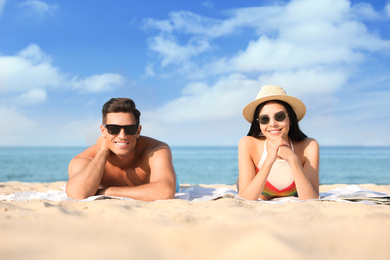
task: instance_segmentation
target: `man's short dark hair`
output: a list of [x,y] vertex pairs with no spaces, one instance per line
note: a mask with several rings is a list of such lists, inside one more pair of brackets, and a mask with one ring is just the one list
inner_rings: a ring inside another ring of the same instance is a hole
[[105,125],[107,118],[107,114],[110,113],[117,113],[121,112],[126,113],[133,113],[135,117],[136,123],[138,126],[140,122],[140,112],[136,107],[134,101],[128,98],[111,98],[110,100],[103,105],[102,114],[103,125],[104,123]]

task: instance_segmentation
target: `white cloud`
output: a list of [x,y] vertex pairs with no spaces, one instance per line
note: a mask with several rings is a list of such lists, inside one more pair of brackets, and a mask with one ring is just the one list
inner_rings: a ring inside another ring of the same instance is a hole
[[290,94],[298,96],[325,94],[329,93],[333,93],[342,87],[347,81],[349,75],[342,71],[336,69],[318,67],[304,69],[291,71],[292,70],[278,70],[273,73],[260,76],[258,81],[271,83],[280,86],[285,86],[286,91]]
[[44,124],[37,123],[30,119],[32,115],[29,115],[28,111],[24,111],[15,107],[8,107],[0,106],[0,123],[3,127],[0,128],[0,146],[51,146],[55,145],[62,146],[90,146],[96,143],[97,138],[100,136],[100,130],[101,118],[86,118],[81,121],[73,121],[67,122],[66,120],[55,118],[49,121],[52,123],[49,127],[46,119]]
[[95,118],[89,117],[80,121],[76,121],[68,122],[64,123],[62,129],[57,129],[56,134],[53,136],[48,137],[54,140],[51,141],[57,143],[62,141],[60,140],[65,140],[59,145],[72,146],[76,146],[85,145],[90,146],[96,144],[97,139],[100,135],[100,130],[101,118]]
[[[79,79],[79,76],[74,76],[71,80],[68,75],[52,64],[52,59],[46,54],[36,44],[32,44],[22,50],[15,56],[0,56],[0,82],[3,82],[0,86],[0,92],[5,93],[25,93],[24,96],[30,96],[33,92],[36,97],[39,94],[41,102],[47,98],[43,94],[47,88],[64,87],[70,87],[78,89],[82,92],[95,92],[109,91],[121,84],[125,81],[124,77],[118,74],[106,73],[98,75],[94,75]],[[40,93],[36,91],[40,89]]]
[[[143,132],[148,135],[161,139],[173,145],[188,144],[192,145],[225,144],[232,144],[231,136],[236,136],[236,141],[242,134],[242,126],[247,126],[242,117],[241,112],[245,104],[253,100],[261,84],[257,81],[248,79],[244,75],[235,74],[221,79],[215,84],[210,86],[203,82],[194,82],[189,84],[183,89],[182,96],[165,104],[154,111],[142,111],[142,116],[141,121],[143,126]],[[174,136],[172,136],[172,129],[176,130]]]
[[191,39],[186,46],[181,46],[176,43],[173,39],[169,39],[159,36],[152,38],[151,41],[151,49],[157,52],[161,55],[162,59],[161,65],[164,67],[172,63],[181,64],[188,60],[192,57],[197,55],[209,49],[210,49],[209,43],[207,41],[200,39],[199,40],[195,39]]
[[[153,19],[145,19],[143,29],[156,29],[162,32],[167,33],[172,33],[176,31],[182,32],[187,34],[191,34],[206,35],[211,37],[215,37],[214,32],[215,34],[217,28],[220,29],[222,21],[217,19],[209,18],[202,16],[186,11],[180,11],[176,12],[171,12],[169,15],[169,20],[164,20],[160,21]],[[221,35],[221,32],[218,32],[218,35]]]
[[6,2],[6,0],[0,0],[0,16],[1,16],[4,6]]
[[317,110],[305,119],[305,123],[306,129],[310,129],[312,135],[319,138],[320,143],[325,143],[329,145],[365,145],[390,146],[390,136],[387,134],[390,127],[390,113],[389,109],[390,91],[372,91],[374,92],[351,93],[332,106],[326,106],[321,110]]
[[8,107],[0,106],[0,125],[3,127],[0,127],[0,146],[10,146],[27,144],[31,143],[33,134],[36,130],[37,126],[24,112],[14,107]]
[[384,9],[385,13],[387,16],[388,17],[390,17],[390,3],[387,3]]
[[[178,65],[176,72],[184,73],[190,77],[204,77],[216,74],[242,72],[240,73],[265,72],[280,70],[297,70],[307,69],[313,66],[337,66],[342,69],[348,79],[348,71],[345,67],[364,62],[366,51],[378,51],[390,48],[390,41],[380,39],[376,34],[370,33],[358,18],[363,14],[367,18],[372,19],[378,15],[369,4],[361,4],[351,7],[348,1],[332,0],[306,1],[301,0],[290,2],[284,6],[246,8],[229,11],[231,18],[224,20],[212,19],[183,11],[170,13],[168,20],[159,21],[148,19],[144,27],[158,29],[161,33],[149,40],[149,49],[159,54],[162,68],[169,64]],[[245,27],[249,27],[256,31],[259,35],[258,39],[250,41],[246,49],[238,51],[229,58],[212,56],[212,50],[219,48],[211,43],[214,38],[234,33]],[[208,63],[202,64],[193,60],[203,56]],[[187,37],[179,37],[180,33],[184,35],[189,35],[189,40],[183,44],[179,42]],[[207,51],[208,57],[204,56]],[[340,67],[340,63],[344,68]]]
[[352,8],[355,15],[357,15],[360,19],[375,20],[380,19],[381,17],[381,15],[375,11],[371,5],[367,3],[358,3]]
[[45,90],[43,89],[32,89],[28,91],[23,93],[15,99],[12,103],[15,103],[19,105],[26,105],[43,103],[45,102],[47,98],[47,94]]
[[[181,73],[185,72],[188,78],[196,77],[209,79],[219,77],[213,85],[200,81],[189,83],[183,90],[180,96],[153,111],[143,112],[144,131],[176,145],[181,143],[199,145],[230,143],[234,145],[239,137],[245,134],[249,127],[241,115],[242,108],[254,98],[262,85],[270,84],[283,86],[289,94],[301,98],[310,109],[303,124],[314,136],[318,136],[329,144],[340,145],[334,141],[340,139],[339,133],[346,136],[344,144],[351,144],[359,139],[359,131],[349,135],[348,129],[360,129],[359,120],[349,121],[347,127],[342,123],[349,118],[344,111],[337,113],[340,109],[351,109],[355,107],[354,102],[348,102],[343,91],[346,87],[353,91],[350,81],[361,70],[361,66],[375,55],[388,52],[390,48],[390,41],[382,38],[365,26],[364,21],[382,19],[370,4],[351,5],[348,0],[293,0],[283,5],[238,9],[227,12],[230,16],[224,20],[211,19],[187,12],[173,12],[165,21],[148,20],[145,24],[146,29],[157,29],[157,36],[152,36],[151,40],[159,37],[160,41],[149,41],[149,49],[159,54],[162,71]],[[224,56],[217,56],[224,44],[217,45],[215,38],[225,36],[227,42],[233,34],[239,35],[241,29],[249,29],[253,31],[247,46],[240,50],[225,52]],[[196,48],[188,43],[195,40],[207,42],[207,48]],[[354,98],[355,102],[363,104],[368,103],[364,99]],[[368,107],[366,111],[375,113],[376,107]],[[366,140],[366,144],[372,144],[374,140]],[[365,84],[364,88],[371,88],[371,84]],[[167,63],[173,66],[166,69]],[[177,134],[172,137],[173,129]],[[318,113],[325,110],[329,113]],[[257,35],[255,40],[252,35]]]
[[[261,35],[257,41],[251,41],[246,49],[238,54],[230,60],[239,71],[269,71],[308,68],[319,65],[332,67],[342,65],[356,64],[361,62],[365,59],[364,51],[376,51],[390,48],[390,41],[380,39],[376,34],[371,34],[360,21],[352,19],[350,15],[353,10],[349,8],[348,1],[291,1],[277,17],[266,17],[264,23],[274,30],[277,36]],[[361,5],[359,10],[368,10],[371,5]]]
[[20,92],[27,91],[31,89],[52,87],[53,86],[59,86],[65,77],[61,74],[59,69],[51,65],[50,58],[42,52],[38,45],[32,44],[25,49],[21,51],[15,56],[0,56],[0,69],[2,72],[0,75],[0,80],[2,83],[0,87],[0,91],[5,92]]
[[242,105],[244,100],[247,100],[248,94],[253,94],[253,90],[256,91],[259,86],[258,81],[250,80],[243,76],[238,74],[236,74],[220,80],[213,86],[209,86],[202,82],[196,82],[188,84],[183,90],[181,97],[178,98],[167,103],[155,112],[157,114],[169,115],[169,118],[162,119],[167,122],[178,122],[205,121],[209,120],[224,119],[228,118],[232,115],[240,114],[240,105]]
[[204,1],[202,5],[207,8],[209,9],[213,9],[214,7],[214,3],[210,1]]
[[255,42],[250,42],[246,50],[240,53],[229,61],[235,65],[234,67],[239,71],[247,72],[256,71],[269,71],[291,69],[300,69],[318,65],[332,65],[345,62],[348,63],[356,62],[362,59],[362,55],[359,53],[354,53],[353,49],[347,48],[347,46],[341,46],[338,48],[333,48],[333,46],[320,46],[314,45],[304,46],[300,44],[296,44],[289,39],[280,39],[274,40],[270,39],[266,36],[262,36]]
[[[221,78],[213,85],[209,85],[203,82],[191,82],[183,89],[180,97],[169,102],[153,111],[142,111],[143,133],[167,142],[171,145],[236,145],[241,137],[246,134],[250,126],[242,116],[242,109],[250,102],[254,100],[262,85],[273,84],[283,86],[288,94],[299,97],[310,108],[309,115],[315,111],[322,111],[325,107],[329,108],[329,103],[334,99],[327,93],[334,91],[327,89],[335,85],[339,86],[345,82],[342,74],[321,72],[318,76],[316,70],[308,70],[294,73],[286,73],[280,72],[272,75],[260,77],[256,80],[252,80],[241,74],[233,74]],[[330,123],[335,120],[332,114],[320,114],[321,121],[317,114],[308,122],[309,126],[303,129],[312,129],[309,133],[318,136],[318,130],[323,130],[332,126]],[[171,135],[173,130],[175,134]]]
[[154,77],[155,75],[154,71],[153,66],[152,64],[148,64],[145,69],[145,75],[147,76]]
[[52,60],[51,59],[47,54],[43,52],[37,44],[30,44],[28,47],[20,51],[18,54],[19,57],[30,61],[32,64],[36,64],[44,62],[47,63],[51,63]]
[[93,144],[96,140],[96,130],[98,134],[100,123],[95,123],[101,120],[86,119],[81,122],[77,122],[67,123],[63,121],[55,126],[49,128],[40,126],[41,124],[34,122],[29,114],[28,110],[23,110],[22,107],[31,105],[42,104],[49,98],[49,89],[53,91],[60,88],[72,88],[76,89],[81,93],[97,93],[109,91],[124,83],[124,77],[118,74],[108,73],[97,75],[88,76],[80,79],[77,75],[72,78],[53,65],[51,57],[46,54],[36,44],[32,44],[18,53],[14,56],[0,56],[0,94],[0,125],[5,125],[8,127],[0,129],[0,146],[47,145],[74,145]]
[[276,15],[280,15],[283,10],[283,7],[274,6],[272,7],[256,7],[236,9],[224,12],[231,17],[225,20],[206,17],[187,11],[174,11],[169,14],[167,20],[144,19],[143,29],[148,30],[154,29],[163,33],[166,35],[170,34],[181,33],[210,39],[239,33],[241,29],[246,27],[251,28],[255,28],[268,31],[271,29],[269,25],[264,23],[268,20],[266,19],[272,20]]
[[42,17],[47,14],[54,14],[54,13],[58,8],[58,6],[56,5],[50,5],[45,2],[36,0],[29,0],[19,4],[19,6],[23,7],[27,9],[28,9],[28,15],[37,15],[41,17]]
[[[222,20],[213,19],[197,15],[187,11],[181,11],[179,12],[171,12],[169,15],[169,20],[164,20],[160,21],[153,19],[145,19],[143,29],[148,30],[155,29],[159,31],[158,35],[150,37],[148,41],[149,50],[158,53],[158,56],[161,60],[161,67],[163,68],[171,64],[179,66],[180,68],[177,72],[184,74],[198,69],[191,61],[191,59],[207,52],[211,50],[210,39],[228,33],[232,33],[231,25],[225,26]],[[178,38],[174,37],[176,33],[180,33],[192,35],[184,43],[180,43]],[[147,70],[150,72],[150,65]]]
[[95,75],[82,79],[78,79],[78,77],[74,77],[70,82],[69,85],[74,88],[76,89],[80,89],[85,92],[100,92],[113,90],[116,86],[123,84],[124,80],[123,76],[122,76],[118,74],[104,73],[106,74],[99,75]]

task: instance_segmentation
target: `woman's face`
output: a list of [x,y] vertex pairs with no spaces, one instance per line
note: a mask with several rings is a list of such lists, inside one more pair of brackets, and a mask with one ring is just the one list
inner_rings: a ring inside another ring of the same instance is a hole
[[[270,101],[265,104],[260,111],[259,116],[259,120],[260,130],[267,139],[274,139],[280,137],[288,141],[288,134],[290,126],[290,120],[287,114],[286,108],[282,105],[278,103]],[[269,120],[268,123],[264,124],[267,120],[267,119],[260,120],[260,119],[267,116]],[[283,112],[286,116],[283,121]]]

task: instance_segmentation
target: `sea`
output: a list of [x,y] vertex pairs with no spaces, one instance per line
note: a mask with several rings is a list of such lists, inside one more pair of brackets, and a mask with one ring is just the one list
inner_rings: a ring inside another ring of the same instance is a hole
[[[390,147],[320,147],[320,184],[364,184],[368,183],[379,184],[390,184]],[[67,168],[69,162],[74,156],[83,151],[86,147],[0,147],[0,182],[18,181],[23,182],[45,182],[68,181]],[[176,173],[181,184],[189,184],[193,185],[202,184],[235,184],[238,176],[238,154],[237,147],[172,147],[173,161]]]

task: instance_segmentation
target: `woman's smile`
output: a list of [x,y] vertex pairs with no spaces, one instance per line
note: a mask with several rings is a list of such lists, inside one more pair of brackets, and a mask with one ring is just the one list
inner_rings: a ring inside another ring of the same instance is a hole
[[280,133],[282,129],[280,128],[281,129],[268,130],[269,133],[274,135],[275,134],[279,134]]

